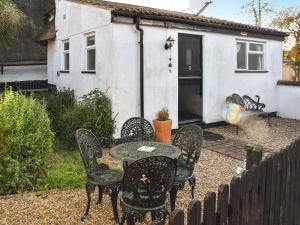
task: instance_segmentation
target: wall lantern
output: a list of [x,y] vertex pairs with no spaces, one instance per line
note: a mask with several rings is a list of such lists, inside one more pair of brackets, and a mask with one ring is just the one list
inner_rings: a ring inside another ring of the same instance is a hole
[[165,45],[165,49],[167,50],[172,48],[174,45],[175,41],[173,37],[171,36],[169,36],[166,41]]
[[164,48],[165,46],[165,49],[170,51],[169,64],[168,63],[169,71],[170,72],[171,72],[172,64],[172,59],[171,48],[174,46],[175,40],[172,36],[170,36],[167,38]]

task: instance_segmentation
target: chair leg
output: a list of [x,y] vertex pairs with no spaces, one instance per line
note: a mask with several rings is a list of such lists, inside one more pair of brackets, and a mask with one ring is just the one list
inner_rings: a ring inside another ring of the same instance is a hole
[[177,187],[173,186],[170,193],[170,200],[171,206],[171,210],[172,212],[175,208],[177,194],[178,190]]
[[270,118],[269,114],[267,118],[269,127],[271,127]]
[[101,204],[102,202],[103,194],[103,190],[104,188],[99,185],[98,184],[98,188],[99,194],[97,204]]
[[115,224],[117,225],[119,224],[118,209],[117,203],[118,195],[118,190],[116,189],[112,190],[111,189],[110,197],[111,195],[111,201],[113,209]]
[[81,219],[81,221],[85,221],[83,220],[87,219],[90,208],[92,197],[91,199],[91,195],[94,191],[96,186],[93,184],[89,182],[87,182],[86,185],[87,201],[87,207],[85,212]]
[[127,225],[134,225],[135,224],[134,220],[134,216],[133,215],[129,215],[126,217],[126,221]]
[[239,133],[239,128],[237,124],[236,126],[236,135],[240,134]]
[[126,217],[125,213],[124,213],[121,220],[120,225],[123,225],[125,223]]
[[196,183],[196,179],[194,176],[188,180],[189,182],[190,187],[191,185],[191,194],[193,200],[194,198],[194,192]]

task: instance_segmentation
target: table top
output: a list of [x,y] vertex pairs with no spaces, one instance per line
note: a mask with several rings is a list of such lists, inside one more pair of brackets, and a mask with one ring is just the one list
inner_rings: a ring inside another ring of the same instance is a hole
[[[143,158],[153,156],[166,156],[171,158],[176,159],[181,155],[181,150],[177,147],[173,145],[156,142],[152,142],[146,141],[144,142],[131,142],[118,145],[112,148],[111,147],[110,153],[113,157],[123,161],[128,162],[130,163]],[[156,148],[151,152],[142,152],[137,150],[142,146],[152,147]]]

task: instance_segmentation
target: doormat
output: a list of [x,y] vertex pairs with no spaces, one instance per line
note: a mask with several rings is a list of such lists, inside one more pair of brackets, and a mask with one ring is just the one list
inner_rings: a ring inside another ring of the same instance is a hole
[[204,140],[211,141],[224,140],[224,136],[223,136],[219,134],[214,133],[209,131],[204,130],[203,132]]

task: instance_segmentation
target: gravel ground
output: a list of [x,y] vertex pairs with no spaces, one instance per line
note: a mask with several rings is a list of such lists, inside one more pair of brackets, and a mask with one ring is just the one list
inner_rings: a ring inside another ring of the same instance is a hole
[[[101,205],[95,205],[96,198],[96,194],[93,195],[94,200],[90,212],[90,218],[84,223],[80,221],[81,216],[84,211],[86,204],[86,195],[84,190],[67,190],[65,191],[54,191],[39,193],[32,193],[12,196],[0,197],[0,225],[7,225],[29,225],[60,224],[64,225],[68,224],[90,224],[108,225],[113,224],[113,216],[109,197],[105,195]],[[219,184],[224,183],[229,183],[237,167],[243,165],[243,162],[222,155],[203,148],[200,160],[195,169],[195,174],[197,178],[196,195],[197,199],[203,200],[204,196],[207,191],[217,191]],[[177,207],[186,210],[190,199],[190,189],[187,184],[183,191],[178,192]],[[107,154],[103,160],[109,161],[111,166],[121,168],[121,163],[112,159]]]
[[239,133],[240,134],[236,135],[236,130],[234,126],[226,126],[208,129],[209,131],[217,133],[223,135],[227,139],[233,139],[237,140],[242,141],[249,144],[259,144],[275,152],[286,147],[300,136],[300,121],[298,120],[279,118],[275,118],[271,118],[271,127],[267,126],[266,120],[258,119],[254,121],[248,126],[243,129],[239,129]]

